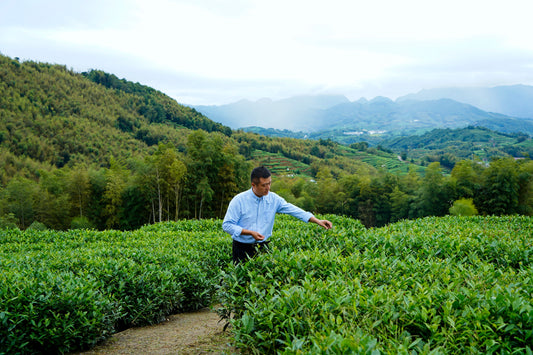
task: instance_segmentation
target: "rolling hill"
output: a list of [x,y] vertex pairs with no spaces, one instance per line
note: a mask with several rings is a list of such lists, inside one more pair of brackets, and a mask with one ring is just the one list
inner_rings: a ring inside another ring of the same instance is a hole
[[[223,133],[234,148],[256,163],[266,163],[258,157],[270,154],[280,154],[293,161],[288,165],[301,166],[298,170],[307,175],[311,164],[336,156],[336,161],[327,162],[333,166],[339,161],[341,171],[363,161],[362,156],[355,160],[350,152],[330,144],[323,144],[319,141],[274,138],[234,131],[229,127],[215,122],[195,109],[180,104],[163,93],[143,85],[118,78],[114,75],[96,70],[84,73],[76,73],[62,65],[55,65],[30,61],[23,62],[0,55],[0,169],[0,183],[4,185],[14,176],[19,175],[35,178],[40,175],[39,171],[84,164],[108,167],[111,160],[125,161],[131,158],[142,159],[157,150],[159,144],[169,144],[186,153],[187,135],[196,130]],[[310,107],[326,107],[335,103],[348,101],[343,97],[331,97],[316,101],[303,97],[283,104],[287,107],[296,102],[305,103]],[[384,164],[368,157],[373,153],[365,153],[365,159],[377,168]],[[397,160],[391,153],[387,159]]]

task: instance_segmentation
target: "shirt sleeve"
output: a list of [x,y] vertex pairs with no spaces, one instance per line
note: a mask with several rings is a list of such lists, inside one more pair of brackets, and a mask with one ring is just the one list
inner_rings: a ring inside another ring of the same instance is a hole
[[288,214],[305,222],[308,222],[311,217],[313,217],[313,214],[302,209],[292,204],[287,202],[285,199],[278,195],[277,195],[279,199],[279,206],[277,210],[278,213]]
[[232,236],[233,239],[241,235],[243,228],[238,225],[241,213],[240,212],[240,206],[239,202],[235,199],[233,199],[228,206],[223,222],[222,227],[224,231]]

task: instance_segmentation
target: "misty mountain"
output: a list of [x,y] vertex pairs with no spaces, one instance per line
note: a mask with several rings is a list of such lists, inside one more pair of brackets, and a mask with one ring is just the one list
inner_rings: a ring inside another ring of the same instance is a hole
[[319,121],[323,130],[341,129],[348,134],[357,134],[367,131],[371,131],[393,135],[407,135],[420,133],[437,128],[458,128],[470,125],[481,126],[506,133],[523,132],[533,135],[533,119],[516,118],[497,113],[487,112],[471,105],[448,99],[429,100],[425,101],[409,100],[401,100],[393,101],[381,96],[369,101],[363,100],[338,105],[323,111],[314,118],[317,126]]
[[472,105],[486,111],[501,113],[509,116],[533,118],[533,86],[519,85],[511,86],[500,86],[489,88],[453,88],[431,89],[423,90],[417,93],[404,96],[397,99],[398,102],[409,100],[435,100],[443,98],[447,98]]
[[[281,130],[310,133],[321,138],[330,137],[335,140],[346,143],[367,139],[369,135],[393,136],[419,134],[437,128],[461,128],[471,125],[480,126],[506,133],[524,132],[533,135],[533,119],[511,117],[500,113],[488,112],[469,104],[450,99],[420,100],[404,98],[394,101],[385,97],[377,97],[371,100],[362,99],[352,102],[343,96],[301,96],[278,101],[264,99],[254,102],[244,100],[231,104],[219,106],[195,106],[196,110],[213,120],[235,129],[243,128],[269,135],[287,136],[286,132],[282,134]],[[262,132],[258,127],[268,130]]]
[[197,110],[214,121],[221,123],[234,129],[255,126],[267,128],[310,131],[314,129],[310,122],[321,111],[339,104],[351,102],[345,96],[339,95],[320,95],[318,96],[299,96],[276,101],[266,98],[255,101],[243,100],[233,103],[224,105],[192,106]]

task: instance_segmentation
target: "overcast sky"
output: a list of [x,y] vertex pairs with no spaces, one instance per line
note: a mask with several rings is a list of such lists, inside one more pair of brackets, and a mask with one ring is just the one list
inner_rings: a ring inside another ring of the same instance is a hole
[[487,86],[520,84],[533,85],[533,0],[527,0],[366,0],[225,0],[0,0],[0,53],[9,57],[64,65],[78,72],[100,69],[131,81],[151,86],[186,104],[223,104],[245,99],[255,100],[265,97],[277,99],[298,95],[342,94],[353,100],[383,96],[393,99],[425,88]]

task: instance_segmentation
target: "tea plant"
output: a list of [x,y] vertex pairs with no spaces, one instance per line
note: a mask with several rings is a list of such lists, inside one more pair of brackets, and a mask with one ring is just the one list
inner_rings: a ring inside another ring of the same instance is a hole
[[270,251],[238,266],[231,265],[231,239],[222,231],[220,220],[169,222],[146,226],[133,232],[76,230],[66,232],[0,230],[0,353],[64,353],[88,348],[122,328],[156,323],[172,313],[196,309],[221,302],[221,312],[232,324],[235,344],[245,352],[256,353],[384,354],[489,353],[530,353],[533,340],[533,217],[446,217],[404,221],[381,228],[367,230],[357,220],[336,216],[324,216],[334,223],[334,229],[327,231],[281,215],[276,222]]
[[269,254],[264,254],[226,272],[221,295],[227,313],[234,312],[232,321],[237,345],[253,353],[318,353],[322,354],[353,353],[421,353],[530,353],[533,339],[533,264],[530,256],[533,251],[533,219],[529,217],[447,217],[404,221],[383,228],[367,230],[355,227],[352,220],[338,219],[332,231],[316,232],[300,224],[284,221],[287,229],[277,232],[275,246]]
[[61,353],[88,348],[123,328],[157,323],[172,313],[202,308],[212,304],[220,278],[220,271],[230,262],[230,238],[221,231],[221,221],[206,220],[163,223],[144,227],[135,232],[73,230],[68,232],[0,230],[0,353]]

